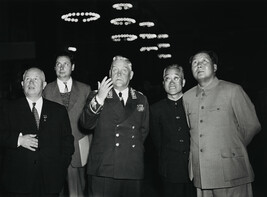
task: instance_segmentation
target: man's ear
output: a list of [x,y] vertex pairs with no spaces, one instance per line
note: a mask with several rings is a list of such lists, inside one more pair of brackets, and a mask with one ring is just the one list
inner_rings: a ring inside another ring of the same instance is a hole
[[43,89],[46,87],[47,83],[45,80],[43,83]]
[[182,82],[182,87],[184,87],[186,82],[186,80],[184,78]]
[[217,70],[217,64],[213,64],[214,70],[215,73]]
[[135,72],[131,71],[130,76],[130,81],[133,77],[134,73]]
[[22,80],[21,83],[22,89],[24,84]]
[[72,70],[73,72],[75,68],[75,64],[72,64]]

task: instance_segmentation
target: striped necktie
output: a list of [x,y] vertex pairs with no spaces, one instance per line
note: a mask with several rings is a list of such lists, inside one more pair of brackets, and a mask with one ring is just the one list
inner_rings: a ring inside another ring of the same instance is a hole
[[36,103],[35,102],[31,104],[33,104],[32,110],[32,114],[33,112],[36,123],[38,130],[39,128],[39,123],[40,121],[37,109],[35,107]]

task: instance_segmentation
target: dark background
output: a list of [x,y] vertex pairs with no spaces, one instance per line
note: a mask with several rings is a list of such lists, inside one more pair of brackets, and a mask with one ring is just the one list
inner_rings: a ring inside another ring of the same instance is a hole
[[[135,74],[130,85],[146,94],[151,104],[165,96],[162,86],[162,71],[165,66],[172,63],[177,63],[184,67],[187,82],[184,91],[197,84],[191,74],[190,66],[188,62],[189,57],[199,50],[214,50],[219,57],[217,77],[242,85],[254,103],[262,126],[262,131],[254,139],[248,148],[251,160],[256,176],[254,184],[256,197],[267,195],[266,183],[267,169],[266,137],[267,103],[267,89],[265,79],[267,52],[267,2],[256,0],[215,0],[211,1],[199,0],[145,0],[121,1],[132,3],[134,7],[126,11],[118,11],[112,8],[112,4],[120,1],[107,0],[0,0],[0,100],[13,99],[22,95],[20,84],[22,74],[25,68],[32,66],[39,66],[45,71],[48,83],[55,79],[54,67],[56,51],[69,46],[77,46],[76,59],[76,66],[73,77],[78,80],[90,84],[94,90],[98,81],[108,74],[108,70],[113,56],[119,54],[127,56],[132,61]],[[131,42],[114,42],[110,40],[111,35],[120,33],[137,34],[144,33],[169,34],[169,38],[162,40],[143,40],[139,38]],[[80,11],[96,12],[101,15],[100,19],[87,23],[69,23],[61,20],[61,15],[71,12],[82,12]],[[130,17],[136,20],[136,24],[125,26],[112,26],[109,21],[115,17]],[[171,48],[141,53],[139,47],[155,45],[161,42],[170,42]],[[150,28],[138,27],[140,21],[153,21],[156,25]],[[160,59],[156,56],[160,53],[170,53],[173,57],[168,59]],[[148,160],[148,172],[154,173],[153,167],[154,159]],[[153,147],[148,145],[147,154],[153,158]],[[148,174],[147,178],[149,184],[153,177]],[[149,193],[155,190],[153,181]]]

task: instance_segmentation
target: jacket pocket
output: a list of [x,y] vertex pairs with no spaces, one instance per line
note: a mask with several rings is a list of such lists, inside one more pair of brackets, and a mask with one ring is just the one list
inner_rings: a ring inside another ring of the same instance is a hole
[[224,177],[225,181],[229,181],[231,180],[243,178],[248,176],[248,171],[246,165],[245,158],[241,148],[226,148],[221,150],[221,153],[223,168]]

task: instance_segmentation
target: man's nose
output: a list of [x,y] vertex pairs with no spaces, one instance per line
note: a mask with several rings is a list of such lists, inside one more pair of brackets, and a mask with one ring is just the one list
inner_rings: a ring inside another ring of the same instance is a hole
[[117,75],[121,76],[122,75],[122,71],[118,70]]
[[201,68],[203,64],[203,62],[198,62],[197,67],[197,68]]

